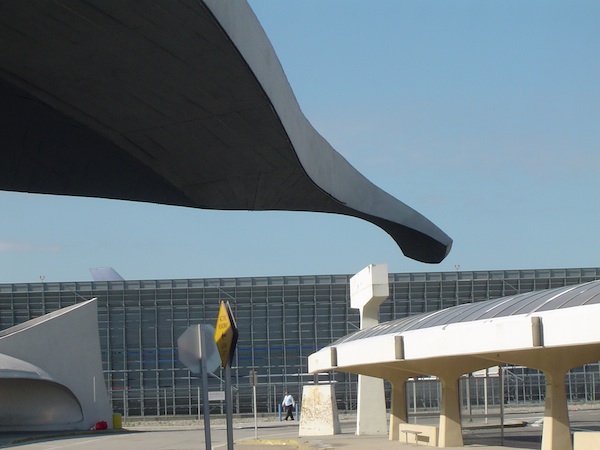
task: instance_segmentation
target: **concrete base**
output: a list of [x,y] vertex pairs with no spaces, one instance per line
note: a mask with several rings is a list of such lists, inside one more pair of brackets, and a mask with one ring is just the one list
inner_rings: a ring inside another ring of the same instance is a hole
[[573,434],[574,438],[574,450],[600,450],[600,432],[576,432]]
[[300,417],[299,436],[332,435],[341,433],[341,428],[337,408],[334,385],[328,384],[323,385],[311,385],[303,387],[302,406]]

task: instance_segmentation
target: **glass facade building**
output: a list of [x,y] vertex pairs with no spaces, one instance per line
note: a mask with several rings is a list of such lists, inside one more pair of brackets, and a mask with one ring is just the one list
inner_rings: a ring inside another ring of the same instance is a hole
[[[123,281],[0,284],[0,329],[5,329],[66,306],[94,297],[98,299],[100,340],[106,381],[114,411],[126,416],[195,415],[202,410],[199,392],[200,380],[177,360],[177,339],[189,325],[201,323],[215,324],[221,299],[229,301],[237,323],[239,336],[232,366],[234,413],[252,412],[252,389],[248,380],[248,373],[253,370],[258,374],[257,406],[260,413],[276,412],[284,391],[289,389],[298,399],[304,385],[314,381],[314,376],[307,373],[307,359],[310,354],[359,328],[359,311],[350,308],[349,275],[299,276]],[[600,279],[600,268],[410,273],[389,273],[390,296],[379,309],[381,322],[467,303],[483,301],[525,292],[576,284]],[[339,410],[353,410],[356,402],[356,376],[338,372],[319,375],[319,381],[335,381]],[[218,371],[209,377],[209,391],[223,390],[222,372]],[[585,377],[600,381],[596,364],[581,369]],[[524,399],[532,395],[522,381],[512,394]],[[211,410],[217,413],[224,412],[224,403],[211,401]],[[539,375],[535,372],[535,396],[542,398]],[[586,396],[597,388],[595,383],[584,387]]]

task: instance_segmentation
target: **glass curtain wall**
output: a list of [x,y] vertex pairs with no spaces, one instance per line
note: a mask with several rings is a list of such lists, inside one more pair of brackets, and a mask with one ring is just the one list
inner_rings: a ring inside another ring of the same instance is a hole
[[[360,327],[358,311],[350,308],[349,275],[320,275],[316,276],[88,282],[0,284],[0,329],[4,329],[66,306],[95,297],[98,301],[100,340],[106,380],[114,411],[129,416],[197,415],[202,410],[199,379],[177,360],[177,339],[190,325],[200,323],[215,324],[221,299],[229,301],[237,323],[239,337],[232,368],[234,413],[250,413],[252,409],[252,389],[248,380],[248,371],[255,370],[258,376],[257,403],[259,413],[276,413],[284,392],[288,390],[301,402],[302,386],[315,380],[307,371],[307,358],[312,353]],[[380,322],[466,303],[483,301],[524,292],[581,283],[600,278],[600,268],[516,271],[446,272],[390,274],[390,297],[380,308]],[[339,410],[353,410],[356,406],[356,376],[339,372],[319,376],[319,382],[335,381]],[[595,396],[598,380],[597,364],[594,369],[580,369],[569,377],[571,395]],[[538,373],[525,383],[523,375],[512,377],[517,385],[513,394],[515,399],[541,398]],[[219,370],[209,377],[209,391],[223,390],[223,374]],[[223,413],[225,405],[218,401],[210,403],[212,412]],[[426,398],[433,398],[433,390],[428,388]]]

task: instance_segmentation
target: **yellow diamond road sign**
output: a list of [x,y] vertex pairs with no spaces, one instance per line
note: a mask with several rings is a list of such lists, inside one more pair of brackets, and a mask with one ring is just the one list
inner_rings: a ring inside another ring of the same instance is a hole
[[238,336],[237,328],[228,302],[221,301],[220,307],[215,329],[214,339],[221,358],[222,366],[224,369],[230,363],[233,357]]

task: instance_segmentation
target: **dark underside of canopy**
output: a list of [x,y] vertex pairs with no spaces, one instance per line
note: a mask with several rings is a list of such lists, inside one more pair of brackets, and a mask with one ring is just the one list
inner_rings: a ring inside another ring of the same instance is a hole
[[[374,223],[390,234],[407,256],[425,262],[440,262],[450,250],[451,240],[431,236],[424,232],[363,208],[350,207],[318,186],[303,167],[277,112],[244,59],[204,3],[193,1],[170,2],[74,1],[67,6],[57,1],[1,1],[0,6],[0,190],[107,198],[226,210],[279,210],[328,212],[358,217]],[[353,179],[342,180],[351,187]]]

